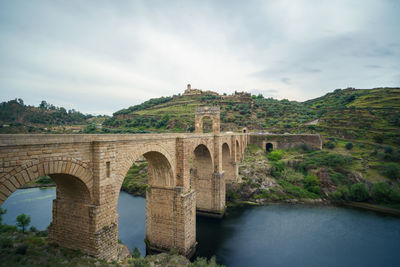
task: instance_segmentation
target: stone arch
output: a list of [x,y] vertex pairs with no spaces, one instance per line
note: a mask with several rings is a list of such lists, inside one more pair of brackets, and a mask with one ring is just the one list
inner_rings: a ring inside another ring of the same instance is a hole
[[207,115],[205,115],[201,117],[199,122],[201,130],[201,133],[210,133],[209,128],[208,129],[210,122],[211,124],[211,132],[214,132],[214,120],[211,116]]
[[212,205],[212,197],[213,187],[212,180],[214,171],[213,170],[213,163],[211,154],[207,146],[203,144],[199,144],[193,151],[194,156],[193,161],[193,167],[191,181],[191,186],[196,192],[196,208],[202,210],[209,210]]
[[[129,149],[129,153],[122,155],[122,161],[121,166],[117,175],[117,183],[120,188],[125,177],[128,171],[134,163],[136,161],[142,156],[143,156],[148,160],[149,164],[149,183],[152,178],[153,185],[164,187],[173,188],[176,184],[175,175],[175,171],[176,161],[165,148],[158,144],[149,144],[145,145],[135,146]],[[157,179],[157,175],[161,175]]]
[[233,160],[232,161],[231,151],[229,146],[227,143],[223,143],[222,148],[222,169],[225,173],[225,177],[226,181],[229,181],[234,180],[234,168],[232,164]]
[[195,132],[198,133],[202,133],[203,131],[203,117],[207,117],[211,118],[213,126],[213,133],[215,134],[220,133],[220,108],[218,107],[197,107],[195,111]]
[[236,140],[235,143],[236,159],[238,162],[241,158],[241,146],[239,140]]
[[70,196],[68,197],[72,199],[75,197],[86,202],[91,202],[92,196],[93,177],[92,172],[84,162],[71,158],[66,158],[59,160],[43,161],[37,162],[33,161],[28,163],[23,166],[16,168],[1,178],[0,187],[0,205],[16,190],[25,184],[35,180],[44,175],[47,175],[53,178],[57,186],[57,196],[64,197]]

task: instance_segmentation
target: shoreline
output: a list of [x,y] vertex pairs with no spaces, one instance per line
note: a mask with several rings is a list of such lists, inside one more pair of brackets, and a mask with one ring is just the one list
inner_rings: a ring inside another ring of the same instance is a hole
[[41,188],[56,187],[56,184],[54,183],[50,183],[52,184],[31,184],[29,185],[27,184],[17,189],[24,189],[37,188]]
[[298,205],[321,206],[332,206],[350,208],[359,209],[367,211],[371,211],[380,214],[390,215],[393,216],[400,217],[400,210],[399,210],[365,202],[344,202],[333,201],[325,199],[286,199],[288,200],[274,201],[261,201],[257,202],[244,200],[236,202],[227,202],[227,207],[232,208],[256,206],[262,206],[282,204],[293,205]]
[[[264,201],[262,200],[258,201],[240,200],[242,201],[231,202],[227,201],[226,204],[227,208],[233,208],[251,206],[264,206],[276,204],[305,205],[320,206],[338,206],[376,212],[376,213],[389,215],[396,216],[400,217],[400,210],[395,209],[379,205],[362,202],[357,202],[333,201],[325,199],[285,199],[287,200],[271,201]],[[43,188],[56,187],[56,183],[52,184],[37,184],[25,185],[18,189]],[[138,197],[146,197],[138,192],[132,192],[125,189],[121,188],[121,190],[133,196]]]

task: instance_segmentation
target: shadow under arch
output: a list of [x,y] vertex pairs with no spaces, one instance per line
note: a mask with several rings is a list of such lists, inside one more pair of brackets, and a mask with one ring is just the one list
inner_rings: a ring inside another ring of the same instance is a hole
[[92,204],[91,188],[92,184],[92,172],[77,161],[64,161],[50,161],[33,164],[29,163],[23,167],[18,168],[19,172],[0,183],[2,194],[7,197],[11,195],[14,191],[29,182],[34,181],[45,175],[50,176],[56,185],[56,197],[53,201],[52,206],[52,220],[48,229],[49,232],[48,237],[49,242],[58,244],[63,247],[81,250],[82,252],[94,255],[93,245],[90,237],[92,233],[92,219],[90,215]]
[[211,210],[213,205],[212,201],[213,197],[212,195],[213,189],[212,178],[213,180],[213,164],[211,154],[208,148],[204,144],[200,144],[193,150],[193,159],[191,173],[191,186],[196,192],[196,209],[199,210],[206,211]]
[[[61,194],[66,197],[69,195],[84,194],[84,196],[79,197],[76,199],[84,198],[87,203],[91,203],[92,195],[91,191],[93,184],[93,179],[91,170],[83,166],[84,164],[74,159],[68,160],[60,160],[39,162],[35,164],[29,163],[10,172],[16,174],[12,175],[8,174],[3,177],[0,183],[0,205],[17,189],[28,183],[36,180],[42,176],[47,175],[51,177],[55,182]],[[69,186],[76,190],[68,190]]]
[[228,144],[227,143],[223,143],[222,148],[222,169],[225,173],[225,181],[230,181],[234,180],[234,167],[232,163],[233,161],[231,155],[231,151]]
[[[174,189],[176,185],[175,178],[174,166],[167,151],[160,146],[150,146],[144,147],[135,147],[135,149],[130,155],[126,157],[120,172],[118,180],[118,189],[120,189],[125,178],[129,170],[136,161],[143,157],[147,160],[147,169],[148,187],[146,191],[145,225],[146,231],[145,239],[146,247],[146,252],[151,253],[154,251],[166,251],[174,246],[174,239],[170,236],[171,222],[175,219],[173,210],[175,205],[174,200],[175,191]],[[119,194],[117,194],[115,209],[117,215],[118,198]]]
[[237,139],[235,142],[236,159],[238,161],[242,160],[241,159],[241,148],[240,143]]

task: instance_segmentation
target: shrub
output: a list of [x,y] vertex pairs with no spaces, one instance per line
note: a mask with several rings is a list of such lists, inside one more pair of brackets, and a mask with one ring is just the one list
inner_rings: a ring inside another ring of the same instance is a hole
[[304,178],[303,174],[294,170],[290,168],[285,168],[280,174],[280,178],[291,183],[297,184],[298,183],[304,179]]
[[328,142],[327,144],[326,142],[326,147],[329,149],[333,149],[337,146],[332,142]]
[[318,195],[308,191],[301,187],[296,185],[294,185],[286,181],[282,180],[278,180],[279,185],[281,185],[284,190],[289,194],[295,197],[300,198],[312,198],[314,199],[319,197]]
[[8,237],[3,237],[5,238],[1,238],[0,241],[0,247],[3,248],[11,248],[13,245],[13,241],[12,239]]
[[16,219],[17,223],[17,226],[22,228],[22,232],[24,233],[25,232],[25,228],[29,225],[31,220],[30,216],[27,215],[23,213],[19,215],[18,215]]
[[320,180],[316,176],[312,175],[307,175],[304,179],[304,187],[309,191],[319,195],[321,194],[321,190],[319,184],[320,184]]
[[132,257],[135,258],[140,258],[141,256],[141,254],[138,248],[136,247],[134,247]]
[[347,142],[345,146],[347,150],[351,150],[353,147],[353,143],[352,142],[348,142],[348,144]]
[[281,161],[274,161],[273,163],[272,161],[271,175],[275,177],[276,178],[280,177],[281,172],[286,168],[285,162]]
[[344,200],[349,200],[350,198],[350,191],[348,186],[342,185],[337,188],[337,191],[341,193],[343,201]]
[[393,152],[393,148],[390,146],[385,146],[384,148],[384,152],[388,154],[391,154]]
[[306,152],[310,150],[310,149],[307,144],[303,142],[300,146],[300,149]]
[[305,168],[306,169],[310,168],[323,167],[336,167],[348,165],[352,163],[352,157],[344,155],[333,153],[328,153],[320,151],[314,153],[310,153],[303,164]]
[[48,176],[41,176],[36,182],[40,184],[50,184],[55,182]]
[[383,174],[389,178],[394,179],[399,179],[400,177],[400,168],[399,164],[395,163],[388,163],[384,165],[384,167]]
[[281,150],[277,150],[270,152],[267,156],[269,160],[273,161],[277,161],[282,159],[283,155],[283,151]]
[[391,191],[390,195],[389,196],[390,200],[395,203],[400,203],[400,189],[398,188],[396,189]]
[[343,194],[342,194],[341,190],[337,190],[335,191],[330,194],[331,198],[333,198],[335,200],[341,200],[343,198]]
[[350,188],[350,199],[354,201],[364,201],[368,199],[369,198],[369,194],[367,189],[364,183],[355,183],[357,184],[353,184]]
[[331,181],[336,185],[342,184],[346,184],[348,181],[347,177],[341,173],[337,172],[332,172],[334,173],[330,174]]
[[391,189],[389,185],[387,183],[383,182],[381,182],[374,184],[371,189],[372,195],[372,197],[378,202],[386,202],[389,200],[390,192],[391,194]]
[[6,213],[8,211],[6,209],[2,209],[0,206],[0,226],[2,223],[2,215]]

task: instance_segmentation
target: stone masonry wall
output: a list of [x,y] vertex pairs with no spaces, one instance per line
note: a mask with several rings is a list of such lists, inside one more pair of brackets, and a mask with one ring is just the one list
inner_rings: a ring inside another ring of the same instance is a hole
[[275,134],[249,134],[249,141],[251,144],[255,144],[259,146],[265,150],[265,143],[271,143],[274,145],[274,149],[282,149],[295,148],[300,146],[305,143],[310,149],[322,149],[322,141],[320,135],[312,134],[297,134],[299,135],[285,134],[281,135]]

